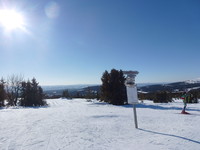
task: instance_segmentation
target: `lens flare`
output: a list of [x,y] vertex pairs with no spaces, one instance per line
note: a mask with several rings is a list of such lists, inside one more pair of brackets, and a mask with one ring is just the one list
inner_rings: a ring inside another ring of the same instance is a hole
[[59,16],[60,8],[58,4],[56,2],[52,1],[53,2],[49,2],[45,7],[45,12],[48,18],[53,18],[51,19],[56,18]]

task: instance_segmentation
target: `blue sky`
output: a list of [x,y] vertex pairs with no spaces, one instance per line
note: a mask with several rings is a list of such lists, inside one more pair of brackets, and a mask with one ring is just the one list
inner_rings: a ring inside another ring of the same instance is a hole
[[0,8],[14,9],[22,14],[25,21],[24,30],[16,29],[9,32],[5,32],[5,27],[0,25],[0,76],[6,77],[12,74],[23,74],[26,79],[34,77],[39,81],[41,85],[91,84],[100,84],[102,73],[106,70],[110,71],[112,68],[126,70],[136,70],[140,72],[136,78],[136,82],[140,83],[163,82],[170,82],[186,80],[200,77],[199,61],[200,53],[200,0],[61,0],[52,1],[44,0],[37,1],[33,0],[8,1],[0,0]]

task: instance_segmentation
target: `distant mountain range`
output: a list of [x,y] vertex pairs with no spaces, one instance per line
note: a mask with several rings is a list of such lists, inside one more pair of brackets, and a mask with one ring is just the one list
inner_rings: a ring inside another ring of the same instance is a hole
[[[192,89],[196,89],[200,88],[200,78],[195,79],[180,82],[166,83],[142,83],[137,84],[138,91],[141,92],[148,92],[165,91],[169,91],[173,92],[190,90]],[[45,94],[52,95],[62,95],[62,93],[64,90],[68,90],[71,94],[76,94],[77,92],[81,94],[87,93],[85,92],[88,91],[88,88],[94,92],[100,91],[100,85],[82,84],[78,85],[70,85],[52,86],[42,86],[43,89]]]
[[72,90],[75,89],[73,90],[80,89],[90,86],[94,86],[90,84],[78,84],[76,85],[54,85],[42,86],[42,87],[44,91],[59,90],[64,90],[68,89]]
[[186,91],[194,89],[199,89],[200,87],[200,78],[198,78],[196,79],[190,80],[179,82],[170,83],[162,84],[147,85],[147,86],[138,87],[138,91],[144,92],[148,92],[165,91],[177,92],[180,91]]
[[[97,87],[101,85],[97,84],[78,84],[76,85],[54,85],[42,86],[43,90],[46,91],[62,90],[67,90],[65,89],[70,90],[78,90],[83,89],[89,87]],[[139,87],[141,87],[151,85],[155,85],[155,83],[140,83],[136,85]]]
[[198,79],[188,80],[184,81],[187,83],[195,84],[193,83],[200,83],[200,78],[196,78]]
[[86,89],[86,88],[91,87],[89,88],[98,87],[94,89],[97,90],[95,89],[100,88],[100,85],[84,84],[78,84],[76,85],[58,85],[46,86],[42,86],[44,93],[50,96],[57,95],[62,95],[62,94],[64,90],[68,90],[68,92],[72,95],[74,95],[78,93],[78,92],[82,94],[83,94]]

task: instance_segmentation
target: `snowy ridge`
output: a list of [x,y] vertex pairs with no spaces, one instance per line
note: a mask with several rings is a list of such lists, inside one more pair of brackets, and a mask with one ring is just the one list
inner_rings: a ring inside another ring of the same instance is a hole
[[187,80],[184,82],[190,84],[200,83],[200,78],[195,78],[197,79]]
[[188,91],[200,89],[200,87],[194,87],[192,88],[187,88],[186,92],[187,91]]

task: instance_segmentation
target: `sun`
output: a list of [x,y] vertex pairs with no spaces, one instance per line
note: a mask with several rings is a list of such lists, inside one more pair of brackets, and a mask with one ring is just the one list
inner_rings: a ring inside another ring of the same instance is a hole
[[25,24],[23,15],[18,12],[14,10],[13,10],[3,9],[5,10],[0,10],[0,25],[2,25],[6,30],[11,31],[17,29],[23,29],[23,28]]

